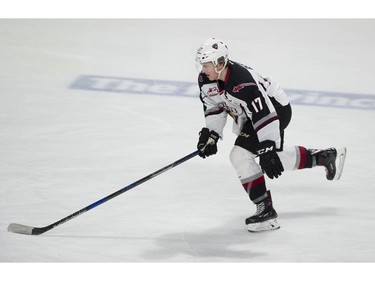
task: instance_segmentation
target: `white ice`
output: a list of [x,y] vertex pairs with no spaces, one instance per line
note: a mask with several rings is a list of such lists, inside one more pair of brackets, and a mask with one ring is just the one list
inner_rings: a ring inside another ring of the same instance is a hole
[[314,148],[347,146],[348,153],[342,179],[336,182],[326,181],[324,169],[285,172],[280,179],[266,181],[271,190],[281,229],[273,232],[252,234],[246,230],[244,220],[256,211],[239,182],[227,156],[235,138],[228,123],[217,155],[204,160],[197,157],[40,236],[29,236],[6,232],[10,222],[36,226],[48,225],[98,200],[194,151],[199,130],[204,126],[201,104],[198,98],[86,91],[68,87],[81,74],[190,82],[195,83],[197,75],[194,63],[194,55],[199,43],[214,35],[228,43],[231,58],[251,66],[261,73],[278,81],[284,88],[364,94],[375,94],[374,72],[375,58],[375,20],[0,20],[0,129],[0,262],[375,262],[375,227],[374,144],[374,110],[369,110],[293,105],[293,121],[286,131],[286,143]]

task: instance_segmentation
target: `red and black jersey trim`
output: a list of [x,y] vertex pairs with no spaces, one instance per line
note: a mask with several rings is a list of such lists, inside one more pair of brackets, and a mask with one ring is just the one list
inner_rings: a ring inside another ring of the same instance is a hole
[[260,120],[254,124],[254,129],[256,133],[271,123],[279,119],[276,113],[274,113],[269,116]]
[[225,110],[222,108],[216,108],[213,110],[209,111],[205,111],[205,117],[213,115],[217,115],[223,112]]

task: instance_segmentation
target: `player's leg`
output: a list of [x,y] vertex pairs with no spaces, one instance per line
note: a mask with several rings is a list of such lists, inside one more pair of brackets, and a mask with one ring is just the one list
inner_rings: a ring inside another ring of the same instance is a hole
[[262,170],[256,159],[256,154],[251,150],[255,150],[259,142],[256,134],[252,126],[251,122],[247,122],[237,138],[234,146],[230,154],[230,160],[233,166],[236,171],[242,185],[251,200],[256,206],[256,211],[254,215],[247,218],[245,222],[248,230],[251,232],[255,232],[271,230],[280,228],[277,222],[277,213],[273,207],[273,205],[270,191],[267,191],[265,180]]
[[338,180],[341,176],[345,161],[346,153],[346,148],[342,148],[336,149],[337,148],[319,149],[308,149],[302,146],[284,146],[283,151],[278,152],[280,159],[283,164],[285,170],[291,170],[311,168],[318,166],[323,166],[326,171],[326,178],[329,180]]

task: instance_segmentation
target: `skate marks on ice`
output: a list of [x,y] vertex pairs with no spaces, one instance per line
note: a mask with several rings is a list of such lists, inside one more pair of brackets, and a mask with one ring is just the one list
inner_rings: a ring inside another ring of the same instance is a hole
[[[115,262],[230,262],[267,260],[268,253],[265,251],[254,250],[254,245],[269,237],[267,233],[263,236],[259,235],[251,236],[246,230],[243,217],[237,217],[213,228],[209,228],[203,225],[194,225],[191,231],[183,230],[176,224],[176,232],[164,232],[157,234],[150,233],[138,234],[128,230],[114,234],[107,231],[97,234],[88,234],[84,231],[85,234],[56,234],[52,232],[42,236],[49,240],[64,241],[69,241],[70,245],[59,248],[56,253],[50,255],[58,261],[73,261],[77,262],[81,261],[100,262],[106,261]],[[186,227],[190,226],[189,222]]]
[[309,211],[302,211],[284,212],[282,211],[278,212],[279,218],[278,216],[278,220],[290,220],[302,218],[321,217],[335,217],[339,214],[337,208],[331,207],[321,207],[323,208],[316,209]]

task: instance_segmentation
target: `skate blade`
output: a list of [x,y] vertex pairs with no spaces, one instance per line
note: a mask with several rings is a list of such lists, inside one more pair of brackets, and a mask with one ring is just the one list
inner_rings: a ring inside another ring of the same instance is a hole
[[336,173],[334,177],[334,180],[339,180],[342,174],[342,172],[344,167],[346,155],[346,149],[344,146],[343,148],[337,149],[336,166]]
[[271,219],[264,222],[248,224],[247,227],[248,231],[253,233],[258,232],[270,231],[279,229],[280,227],[276,219]]

